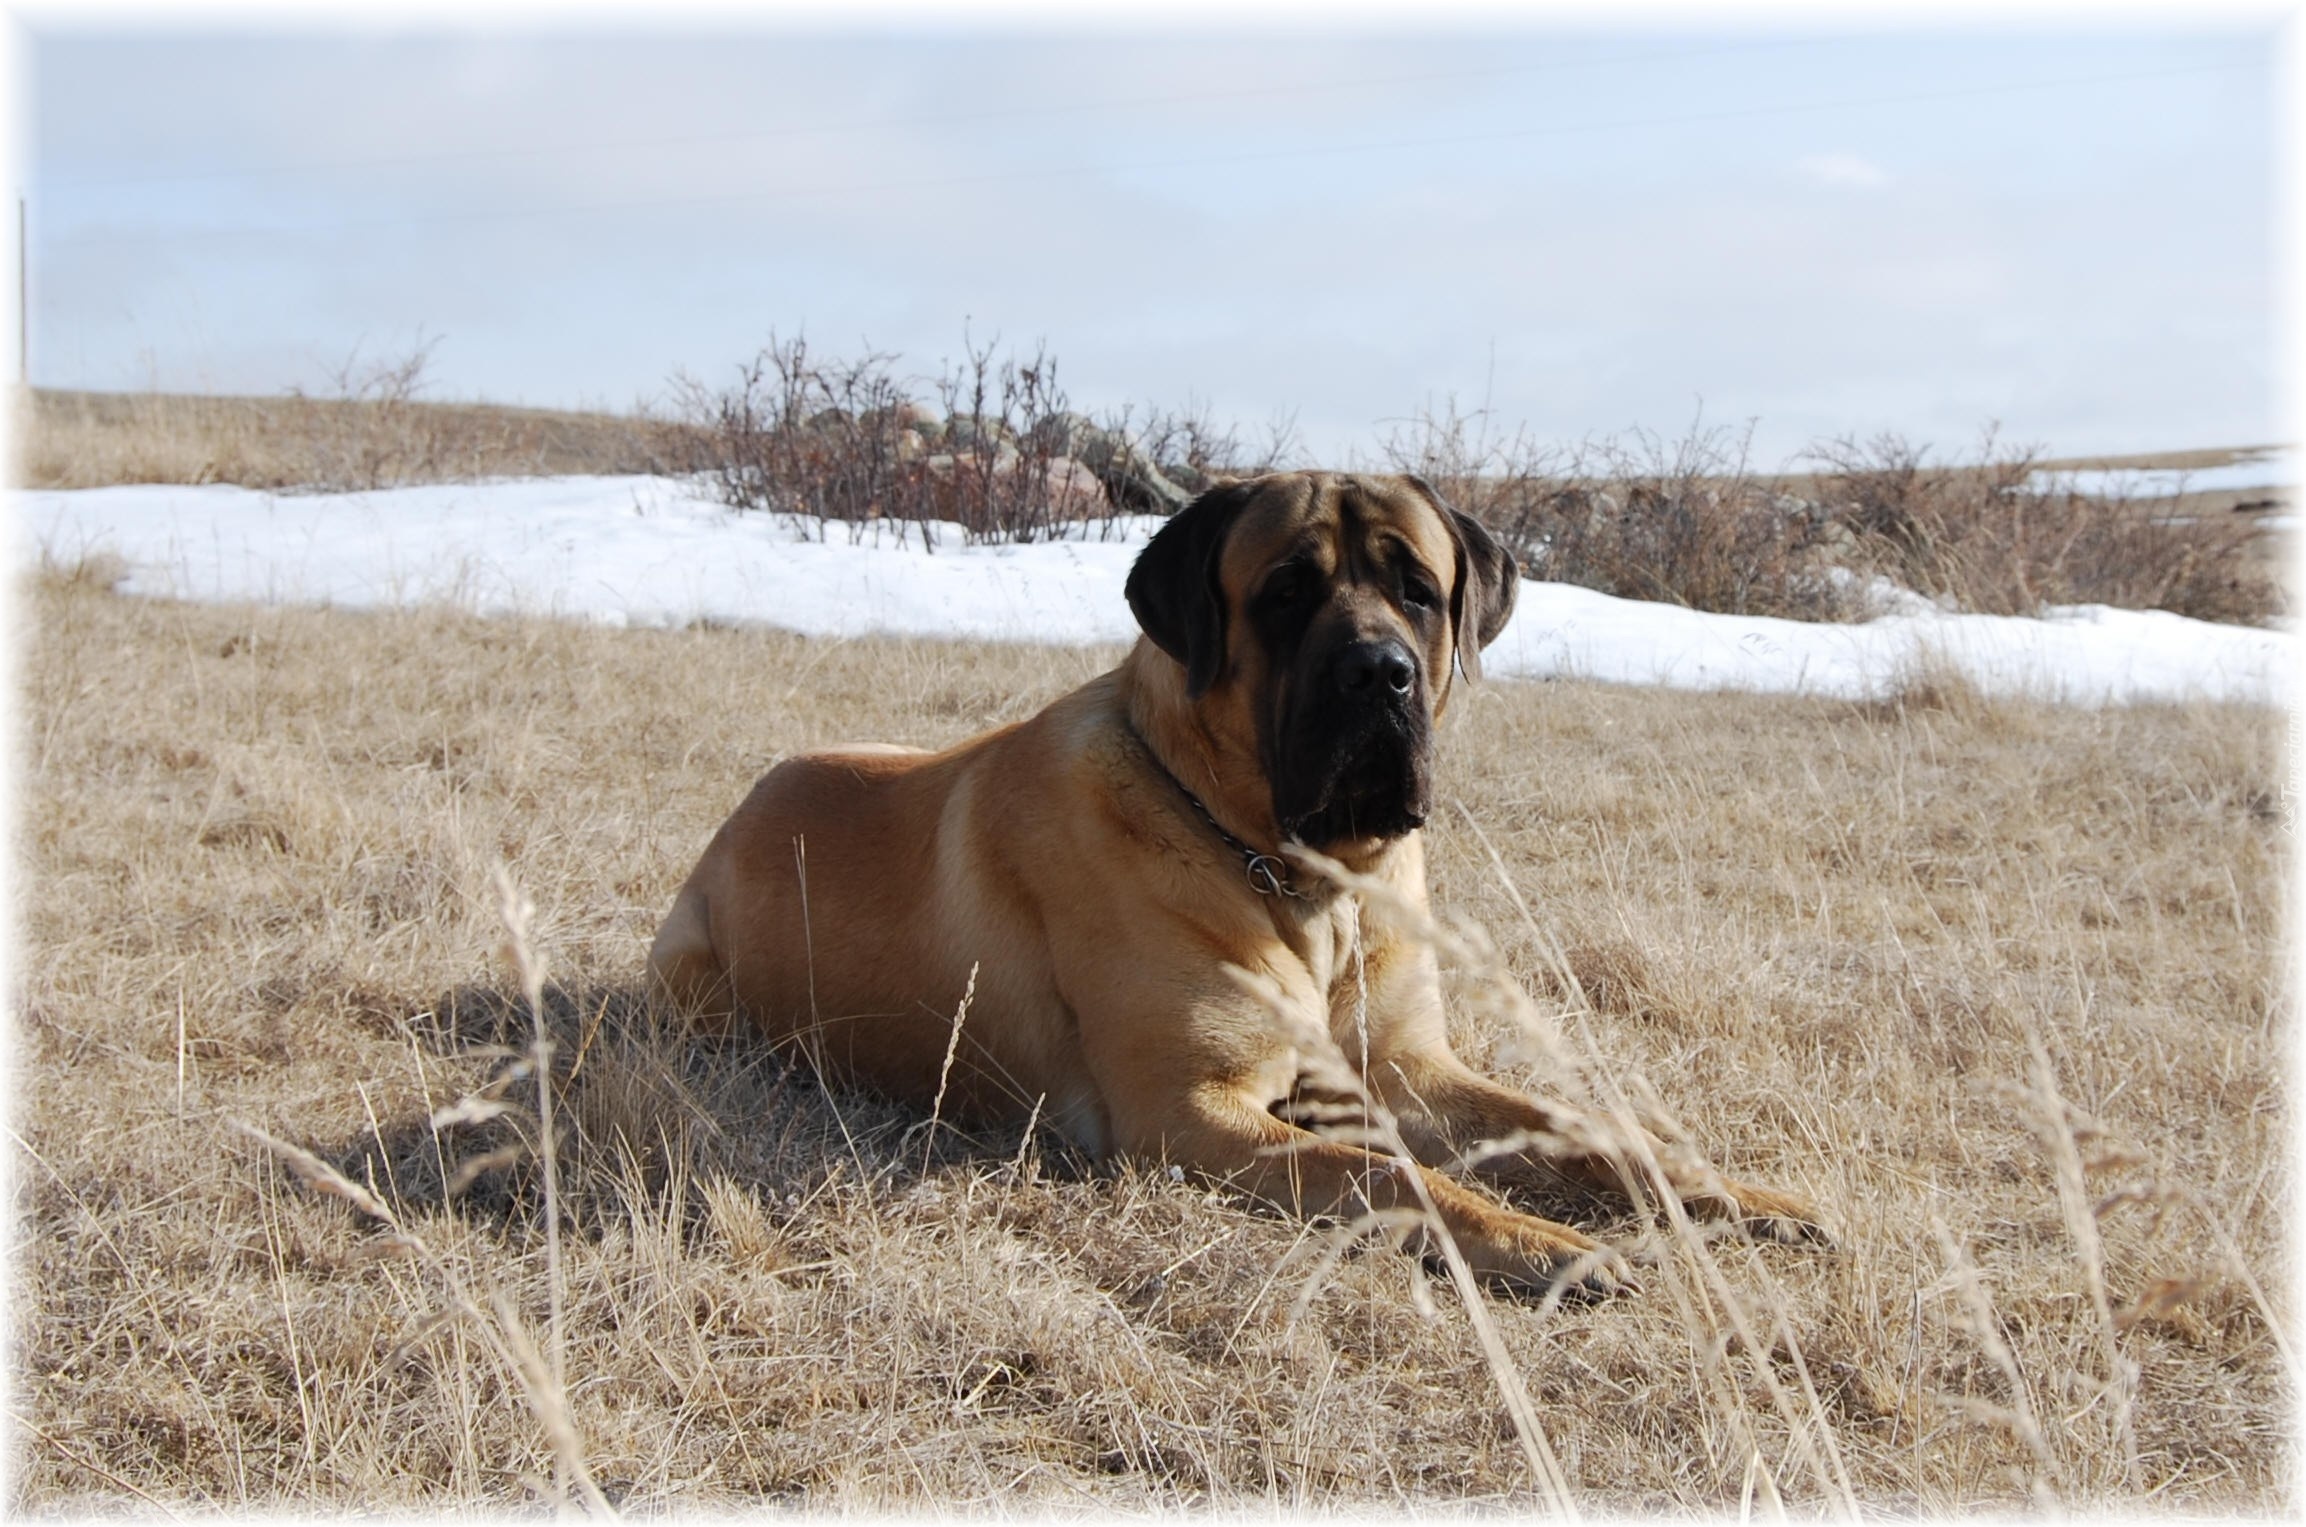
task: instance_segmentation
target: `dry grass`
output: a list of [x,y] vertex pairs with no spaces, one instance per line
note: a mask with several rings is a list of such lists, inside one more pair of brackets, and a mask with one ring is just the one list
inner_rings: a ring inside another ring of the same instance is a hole
[[[1317,1273],[1330,1238],[1148,1170],[1095,1171],[1038,1136],[970,1137],[853,1096],[827,1096],[750,1045],[668,1037],[629,998],[647,938],[706,835],[773,756],[845,737],[941,743],[1024,713],[1099,669],[1113,654],[891,641],[825,643],[754,631],[619,632],[428,611],[374,615],[186,606],[113,597],[100,572],[47,577],[26,601],[23,1020],[17,1029],[14,1510],[497,1507],[556,1494],[549,1369],[563,1364],[568,1434],[589,1477],[628,1513],[783,1502],[839,1509],[1344,1508],[1535,1502],[1539,1485],[1464,1305],[1403,1257],[1355,1251]],[[2285,1201],[2278,718],[2241,707],[2075,711],[2002,704],[1942,683],[1872,706],[1552,684],[1474,690],[1445,728],[1447,814],[1432,833],[1436,901],[1477,921],[1607,1097],[1645,1094],[1734,1172],[1811,1194],[1838,1222],[1831,1256],[1603,1226],[1651,1258],[1642,1295],[1591,1309],[1483,1303],[1575,1502],[1606,1511],[1972,1510],[2041,1501],[2270,1514],[2288,1501]],[[559,1272],[550,1268],[524,980],[501,959],[500,861],[534,899],[551,1042]],[[1460,1045],[1510,1073],[1531,1049],[1460,960]],[[421,1254],[232,1122],[306,1149],[423,1243]]]
[[688,470],[700,464],[696,439],[683,425],[647,417],[418,400],[410,396],[252,397],[34,390],[20,417],[16,479],[30,488],[83,488],[125,483],[231,483],[264,489],[360,489],[513,476],[639,473]]

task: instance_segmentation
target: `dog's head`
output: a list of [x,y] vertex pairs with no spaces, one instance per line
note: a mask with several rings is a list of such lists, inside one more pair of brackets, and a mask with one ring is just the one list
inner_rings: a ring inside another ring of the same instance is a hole
[[1478,679],[1480,650],[1503,630],[1520,581],[1515,559],[1472,518],[1453,509],[1421,478],[1290,472],[1214,487],[1172,518],[1134,563],[1126,593],[1146,637],[1184,669],[1187,696],[1254,737],[1276,820],[1285,833],[1317,848],[1398,837],[1421,827],[1429,806],[1433,721],[1448,699],[1454,668]]

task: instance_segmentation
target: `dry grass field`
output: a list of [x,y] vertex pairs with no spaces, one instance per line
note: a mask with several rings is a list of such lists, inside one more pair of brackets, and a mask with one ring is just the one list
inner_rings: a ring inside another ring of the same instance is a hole
[[34,389],[18,398],[16,479],[31,488],[84,488],[126,483],[231,483],[266,489],[363,489],[501,476],[638,473],[687,469],[696,463],[694,439],[676,423],[632,415],[416,400],[402,387],[393,395],[252,397]]
[[[16,1028],[13,1511],[504,1509],[587,1486],[629,1515],[778,1503],[838,1510],[1534,1508],[1544,1495],[1506,1396],[1517,1384],[1572,1501],[1605,1512],[1948,1512],[2045,1506],[2265,1514],[2291,1509],[2288,1257],[2279,717],[2253,708],[2054,709],[1990,701],[1922,676],[1892,705],[1503,683],[1468,692],[1444,726],[1443,814],[1431,833],[1437,904],[1494,940],[1495,960],[1455,959],[1459,1048],[1503,1073],[1601,1100],[1646,1098],[1735,1173],[1811,1195],[1839,1232],[1830,1254],[1714,1240],[1616,1215],[1599,1228],[1644,1261],[1641,1294],[1589,1307],[1455,1293],[1405,1257],[1253,1210],[1154,1168],[1095,1169],[1043,1136],[972,1136],[811,1082],[747,1042],[683,1040],[633,999],[646,942],[705,838],[768,762],[835,739],[945,743],[1044,704],[1115,654],[887,640],[828,643],[751,630],[617,631],[428,610],[372,615],[129,601],[87,568],[51,572],[23,597],[20,1018]],[[491,873],[503,864],[538,909],[526,946],[547,965],[552,1150],[542,1153],[528,1016]],[[301,1168],[235,1125],[311,1152]]]

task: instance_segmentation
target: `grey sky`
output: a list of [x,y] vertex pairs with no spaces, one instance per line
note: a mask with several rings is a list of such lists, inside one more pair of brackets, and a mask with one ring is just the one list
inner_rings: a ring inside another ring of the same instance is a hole
[[1371,455],[1389,423],[1451,396],[1554,440],[1708,420],[1756,427],[1757,456],[1774,464],[1818,437],[1887,429],[1960,450],[1987,424],[2063,453],[2274,439],[2274,47],[2271,27],[1871,33],[1677,28],[1198,37],[888,27],[846,37],[800,31],[417,35],[371,26],[355,34],[39,30],[29,39],[32,377],[42,385],[261,392],[319,386],[357,344],[384,353],[435,334],[434,395],[618,407],[660,392],[676,368],[715,380],[777,328],[828,350],[891,349],[924,373],[974,335],[1049,346],[1078,406],[1199,401],[1250,426],[1291,409],[1316,456]]

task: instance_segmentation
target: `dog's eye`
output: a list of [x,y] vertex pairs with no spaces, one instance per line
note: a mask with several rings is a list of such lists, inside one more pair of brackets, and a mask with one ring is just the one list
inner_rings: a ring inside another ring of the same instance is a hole
[[1262,592],[1263,601],[1271,608],[1285,608],[1295,603],[1306,591],[1308,580],[1302,567],[1291,565],[1278,570],[1266,583]]
[[1440,594],[1427,581],[1415,575],[1404,575],[1401,590],[1404,603],[1411,607],[1430,610],[1438,606]]

